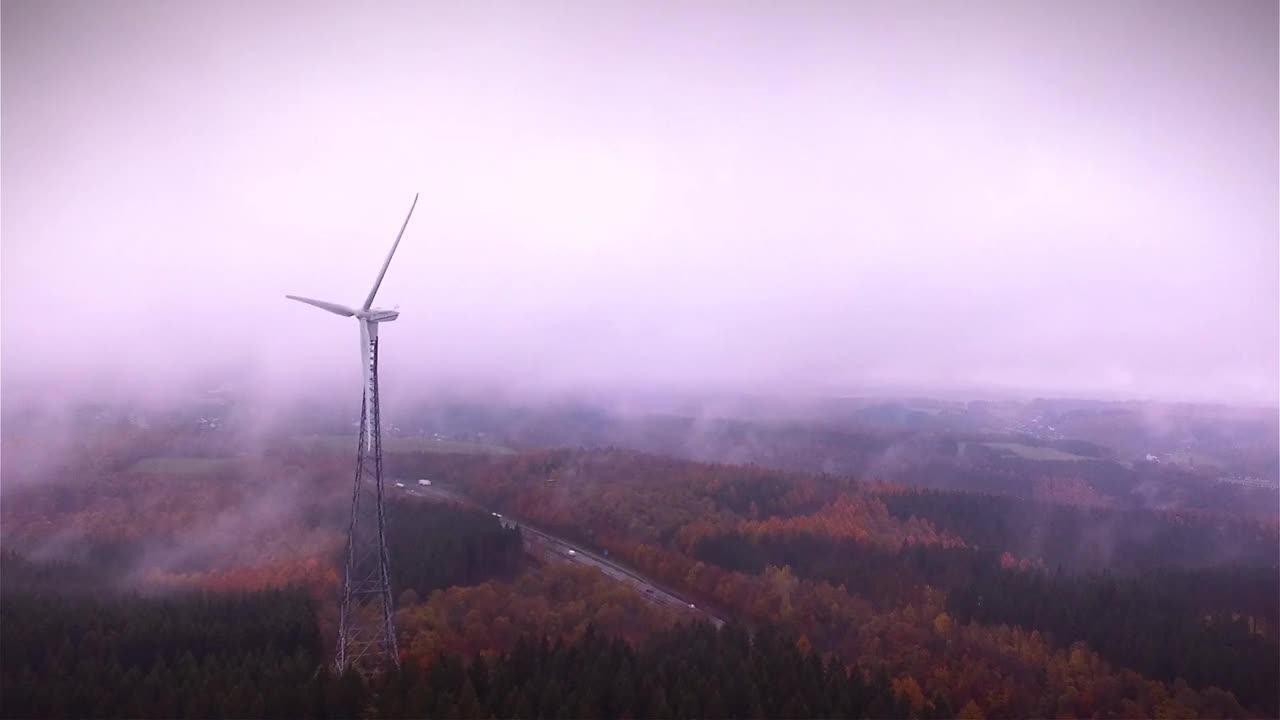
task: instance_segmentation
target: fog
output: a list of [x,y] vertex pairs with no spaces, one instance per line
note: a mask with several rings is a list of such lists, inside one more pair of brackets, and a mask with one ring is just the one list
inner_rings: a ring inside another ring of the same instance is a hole
[[1280,388],[1277,7],[1271,2],[967,3],[487,3],[5,1],[2,21],[2,366],[6,392],[52,379],[61,390],[161,393],[184,384],[252,383],[281,392],[358,392],[357,323],[284,299],[285,292],[358,305],[368,289],[416,191],[422,197],[375,304],[404,313],[382,329],[383,390],[408,393],[467,387],[541,391],[657,389],[832,394],[905,387],[1273,403]]

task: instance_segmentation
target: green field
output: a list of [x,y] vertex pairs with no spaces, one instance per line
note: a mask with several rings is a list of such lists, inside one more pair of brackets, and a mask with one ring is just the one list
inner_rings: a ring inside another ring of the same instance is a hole
[[[511,454],[513,450],[497,445],[450,440],[440,440],[422,437],[383,437],[382,444],[384,452],[411,452],[469,454],[487,454],[494,455]],[[309,435],[295,436],[295,440],[306,445],[319,444],[332,449],[354,449],[358,438],[354,433],[350,435]]]
[[142,459],[131,466],[130,470],[134,472],[158,474],[170,474],[197,475],[211,473],[235,462],[235,458],[221,457],[207,458],[203,457],[158,456]]
[[1194,452],[1186,450],[1179,450],[1166,456],[1163,461],[1166,463],[1191,468],[1213,469],[1222,467],[1222,462],[1211,456],[1201,453]]
[[1074,461],[1096,459],[1048,447],[1033,446],[1020,443],[1004,442],[987,442],[981,444],[996,450],[1008,452],[1026,459],[1052,461]]

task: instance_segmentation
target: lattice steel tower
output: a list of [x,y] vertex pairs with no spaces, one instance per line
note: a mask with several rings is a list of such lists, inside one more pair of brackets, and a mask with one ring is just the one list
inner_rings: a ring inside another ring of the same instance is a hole
[[364,674],[372,674],[398,663],[386,541],[378,393],[376,324],[370,324],[368,382],[362,404],[360,434],[354,483],[336,659],[337,670],[342,673],[349,665]]
[[350,667],[367,676],[399,665],[387,547],[382,468],[378,371],[378,328],[380,323],[394,321],[399,311],[372,309],[372,303],[418,200],[416,194],[411,208],[368,296],[360,310],[338,304],[290,295],[286,297],[347,317],[356,317],[360,325],[363,384],[360,428],[345,567],[335,665],[339,674]]

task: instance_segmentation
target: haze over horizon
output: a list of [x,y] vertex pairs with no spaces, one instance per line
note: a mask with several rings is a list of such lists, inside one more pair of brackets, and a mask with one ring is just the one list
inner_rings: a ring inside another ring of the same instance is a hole
[[337,379],[358,388],[357,324],[284,299],[286,293],[356,304],[366,293],[415,192],[423,194],[376,303],[404,314],[382,330],[384,386],[397,392],[463,386],[556,390],[607,388],[806,393],[898,387],[1275,404],[1280,390],[1280,79],[1275,2],[708,3],[682,7],[603,3],[202,3],[6,0],[0,10],[0,239],[0,365],[8,387],[45,376],[166,388],[201,375],[243,372],[266,384],[307,390]]

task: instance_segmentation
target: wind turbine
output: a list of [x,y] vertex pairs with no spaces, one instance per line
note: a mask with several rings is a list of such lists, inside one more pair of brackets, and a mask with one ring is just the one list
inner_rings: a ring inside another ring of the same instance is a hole
[[352,667],[365,676],[399,664],[395,633],[385,532],[378,381],[378,327],[380,323],[395,321],[399,311],[372,308],[375,297],[418,201],[416,193],[411,207],[371,289],[362,306],[353,308],[337,303],[290,295],[285,297],[346,317],[355,317],[359,324],[363,386],[359,437],[336,658],[336,667],[339,674]]

